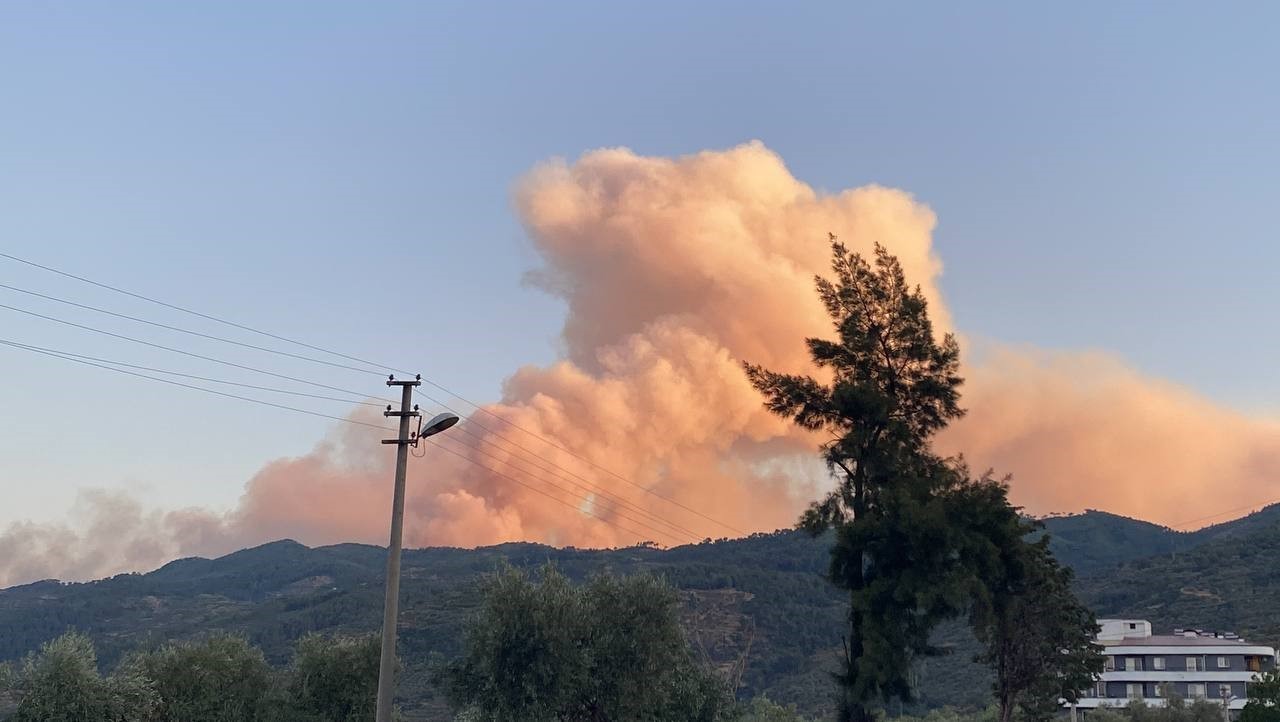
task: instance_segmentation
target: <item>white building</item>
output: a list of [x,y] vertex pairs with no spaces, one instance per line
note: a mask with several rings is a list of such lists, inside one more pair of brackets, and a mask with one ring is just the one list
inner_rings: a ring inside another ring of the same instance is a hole
[[1106,663],[1105,670],[1093,689],[1081,698],[1076,708],[1083,712],[1103,706],[1122,707],[1134,700],[1140,700],[1151,706],[1164,706],[1164,694],[1169,690],[1189,701],[1198,698],[1206,698],[1226,705],[1233,712],[1242,709],[1247,700],[1247,686],[1258,673],[1272,668],[1277,664],[1276,650],[1269,646],[1250,644],[1231,633],[1218,633],[1187,629],[1175,629],[1173,634],[1155,635],[1147,620],[1099,619],[1100,629],[1096,642],[1103,646]]

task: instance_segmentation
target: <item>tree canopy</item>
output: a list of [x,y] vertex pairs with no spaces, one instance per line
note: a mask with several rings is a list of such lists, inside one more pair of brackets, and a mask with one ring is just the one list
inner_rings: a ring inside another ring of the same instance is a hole
[[1035,540],[1027,540],[1025,531],[1033,525],[1020,523],[1010,528],[1021,532],[1005,540],[1003,563],[984,578],[987,589],[971,612],[971,624],[984,649],[978,658],[994,670],[993,690],[1000,722],[1011,722],[1016,711],[1028,722],[1047,722],[1060,711],[1060,701],[1077,702],[1080,692],[1092,685],[1103,669],[1104,657],[1093,642],[1098,626],[1093,613],[1077,600],[1071,589],[1072,572],[1059,564],[1049,551],[1047,534]]
[[293,708],[306,719],[323,720],[327,722],[357,722],[373,719],[376,711],[376,695],[381,644],[380,638],[375,634],[335,637],[313,633],[305,636],[297,643],[288,685],[288,698]]
[[38,652],[26,657],[14,683],[21,698],[17,710],[9,719],[13,722],[81,722],[85,720],[100,720],[104,722],[135,722],[152,719],[159,700],[150,681],[132,674],[123,674],[105,678],[100,675],[92,641],[85,635],[72,632],[45,643]]
[[372,635],[357,637],[326,637],[311,635],[300,640],[292,667],[280,671],[267,665],[261,651],[235,635],[215,635],[200,641],[169,643],[155,649],[131,654],[109,675],[100,675],[93,643],[84,634],[69,632],[43,645],[39,652],[29,655],[9,683],[17,691],[18,703],[11,722],[292,722],[361,722],[374,719],[373,702],[377,681],[378,638]]
[[507,567],[494,574],[486,584],[481,608],[466,630],[465,655],[440,669],[439,676],[452,702],[468,719],[492,722],[517,719],[532,722],[712,722],[731,712],[732,700],[724,683],[695,661],[678,621],[676,592],[662,580],[644,573],[623,578],[600,574],[578,587],[553,568],[544,568],[536,580],[526,572]]
[[1255,680],[1248,686],[1248,700],[1241,714],[1241,722],[1280,722],[1280,668],[1274,668],[1263,673],[1255,675]]
[[260,651],[241,638],[229,635],[215,635],[201,641],[168,643],[153,651],[134,654],[125,660],[123,667],[137,677],[148,680],[157,697],[156,719],[165,721],[260,722],[270,718],[270,696],[274,682],[273,672]]
[[[767,408],[804,428],[828,433],[820,451],[836,480],[834,490],[810,506],[798,524],[815,534],[834,529],[829,578],[849,593],[849,613],[841,669],[837,676],[841,722],[869,722],[876,707],[893,698],[910,701],[914,695],[911,673],[915,660],[942,652],[929,642],[939,623],[968,612],[975,628],[989,645],[984,659],[996,668],[1004,722],[1015,703],[1029,711],[1031,699],[1046,699],[1055,685],[1069,696],[1095,660],[1087,654],[1092,619],[1068,591],[1069,574],[1055,563],[1045,543],[1029,544],[1024,539],[1031,529],[1007,499],[1007,485],[988,474],[973,479],[962,459],[942,458],[932,450],[932,437],[964,413],[959,405],[959,346],[951,334],[936,337],[921,290],[908,284],[898,259],[877,243],[871,262],[832,237],[832,279],[817,277],[815,286],[835,329],[835,340],[807,338],[808,353],[823,378],[770,371],[752,363],[743,364],[749,379],[762,394]],[[1055,622],[1042,641],[1015,635],[1009,620],[1030,612]],[[1034,583],[1064,595],[1061,607],[1031,607],[1032,594],[1021,588]],[[1044,649],[1060,643],[1071,647],[1073,655],[1048,656]]]

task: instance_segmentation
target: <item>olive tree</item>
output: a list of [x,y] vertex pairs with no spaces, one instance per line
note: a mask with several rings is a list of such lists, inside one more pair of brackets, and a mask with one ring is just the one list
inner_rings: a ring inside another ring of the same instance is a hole
[[438,670],[437,678],[463,719],[491,722],[520,719],[530,722],[710,722],[726,718],[733,706],[725,684],[695,660],[678,621],[678,595],[666,582],[646,574],[624,577],[599,575],[578,586],[553,568],[544,568],[536,580],[524,571],[506,567],[484,582],[482,606],[466,627],[464,656]]

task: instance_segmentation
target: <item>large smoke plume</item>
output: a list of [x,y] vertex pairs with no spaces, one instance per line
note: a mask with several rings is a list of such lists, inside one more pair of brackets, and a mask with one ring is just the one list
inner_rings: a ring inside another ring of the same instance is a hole
[[[502,399],[448,433],[411,466],[406,528],[407,544],[472,546],[516,539],[580,546],[620,545],[646,539],[668,544],[787,526],[828,481],[812,453],[819,440],[768,414],[740,369],[742,359],[782,370],[810,370],[802,340],[831,330],[813,290],[813,276],[828,269],[828,231],[864,253],[879,241],[900,258],[911,281],[921,284],[938,327],[953,326],[936,284],[943,268],[932,247],[933,212],[902,191],[870,186],[827,195],[793,178],[779,157],[757,142],[732,149],[673,159],[644,157],[619,149],[594,151],[571,164],[553,161],[533,170],[515,190],[515,207],[544,263],[529,280],[567,303],[563,359],[550,367],[520,367],[506,382]],[[1273,472],[1280,463],[1280,435],[1275,424],[1234,413],[1173,385],[1143,377],[1106,355],[1052,353],[993,345],[966,357],[965,405],[971,412],[939,439],[944,453],[965,453],[973,466],[1014,474],[1013,498],[1036,514],[1093,507],[1169,523],[1205,516],[1207,499],[1260,501],[1280,494]],[[0,536],[0,585],[50,575],[78,579],[156,564],[179,554],[214,553],[284,536],[312,544],[346,541],[385,542],[391,453],[355,427],[337,430],[308,456],[272,462],[249,481],[238,507],[227,513],[145,511],[127,497],[86,495],[78,528],[16,525]]]

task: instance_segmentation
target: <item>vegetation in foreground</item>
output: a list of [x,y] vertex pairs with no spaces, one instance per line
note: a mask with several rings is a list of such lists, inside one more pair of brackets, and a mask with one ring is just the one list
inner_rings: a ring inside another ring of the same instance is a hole
[[327,637],[311,634],[298,641],[292,664],[285,670],[272,669],[260,650],[238,637],[217,634],[201,641],[166,644],[153,650],[129,654],[110,675],[100,675],[94,646],[87,636],[73,632],[55,638],[27,657],[16,669],[6,665],[0,677],[16,703],[8,722],[360,722],[373,719],[380,643],[376,637]]
[[578,587],[553,568],[545,568],[536,582],[524,571],[507,567],[487,580],[482,608],[467,626],[465,656],[442,666],[438,676],[451,701],[467,720],[528,720],[532,722],[603,722],[607,720],[645,720],[679,722],[714,722],[739,716],[728,683],[695,658],[678,620],[678,597],[672,586],[649,574],[620,577],[598,575]]

